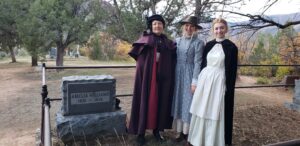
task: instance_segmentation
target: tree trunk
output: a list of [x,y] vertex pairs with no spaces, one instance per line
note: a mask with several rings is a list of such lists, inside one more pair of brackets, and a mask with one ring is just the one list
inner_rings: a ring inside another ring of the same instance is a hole
[[33,66],[37,66],[38,64],[38,56],[37,55],[33,55],[31,58],[32,67]]
[[[59,66],[63,66],[63,62],[64,52],[65,47],[62,45],[57,45],[57,51],[56,64],[57,68]],[[56,69],[57,72],[64,70],[62,69]]]
[[10,46],[9,49],[11,55],[12,63],[15,63],[16,61],[15,53],[14,52],[13,47]]
[[62,46],[58,46],[57,44],[57,53],[56,62],[56,66],[63,66],[63,64],[64,50],[65,48]]

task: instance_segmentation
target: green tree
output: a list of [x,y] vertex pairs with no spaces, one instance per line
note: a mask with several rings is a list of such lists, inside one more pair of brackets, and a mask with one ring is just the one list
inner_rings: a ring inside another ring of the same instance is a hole
[[[288,27],[288,28],[280,30],[279,35],[280,39],[279,46],[279,53],[285,64],[288,64],[295,65],[300,63],[300,58],[299,54],[300,50],[300,41],[299,36],[293,27]],[[294,69],[293,73],[297,74],[300,72],[300,68],[298,67],[294,67]]]
[[[155,14],[157,13],[156,6],[161,0],[152,1],[146,0],[122,0],[116,1],[118,0],[112,0],[111,5],[109,4],[107,5],[111,6],[106,8],[107,16],[105,19],[108,20],[106,24],[108,29],[104,30],[112,34],[118,38],[131,43],[135,40],[137,39],[137,38],[141,33],[146,28],[145,17],[149,15],[149,13]],[[173,6],[175,7],[174,5],[170,4],[170,9],[172,5]],[[168,3],[171,0],[167,0]],[[168,25],[168,20],[167,23]]]
[[[268,45],[269,47],[267,53],[269,57],[268,58],[268,59],[271,65],[272,64],[280,64],[281,58],[280,60],[279,49],[279,36],[280,35],[276,34],[273,36],[274,35],[269,34],[268,36],[267,34],[268,41]],[[272,66],[271,69],[271,76],[276,76],[276,74],[279,68],[275,66]]]
[[17,23],[16,23],[19,18],[24,16],[24,13],[26,13],[26,8],[29,7],[30,3],[29,3],[25,0],[1,0],[0,3],[0,44],[2,49],[5,49],[9,52],[11,56],[12,62],[16,62],[15,51],[14,53],[14,48],[19,46],[21,44],[20,39],[17,32]]
[[279,33],[276,33],[274,36],[270,35],[268,35],[269,43],[269,51],[273,52],[271,53],[274,54],[278,54],[279,52],[279,41],[280,43]]
[[18,34],[20,38],[22,41],[22,46],[25,47],[31,56],[31,62],[32,66],[37,66],[38,62],[39,56],[43,55],[43,57],[46,53],[51,41],[47,40],[47,35],[48,34],[43,31],[47,28],[42,28],[44,27],[40,20],[36,17],[35,16],[42,10],[38,10],[41,9],[35,5],[38,5],[39,1],[31,0],[27,2],[31,4],[26,7],[26,13],[24,13],[24,16],[17,19],[17,28]]
[[22,41],[22,46],[25,47],[31,56],[31,62],[32,66],[37,66],[39,57],[41,55],[45,55],[47,51],[47,49],[51,43],[51,41],[47,40],[47,35],[48,34],[43,31],[47,28],[42,28],[44,27],[40,22],[40,20],[35,17],[34,17],[38,11],[37,12],[34,6],[37,3],[32,3],[32,6],[27,15],[21,18],[17,21],[18,31],[18,33]]
[[101,60],[103,56],[102,49],[100,43],[100,37],[99,33],[96,33],[93,38],[91,38],[90,42],[91,40],[90,48],[92,49],[89,54],[89,58],[93,60]]
[[265,43],[264,36],[265,35],[261,34],[258,37],[258,42],[257,44],[253,49],[250,56],[249,55],[249,60],[251,64],[258,64],[262,61],[265,61],[267,58],[267,53],[265,47]]
[[[141,33],[141,32],[145,30],[145,21],[141,18],[143,17],[138,17],[130,12],[126,12],[126,11],[124,12],[120,12],[121,14],[119,15],[121,15],[119,20],[114,20],[114,23],[111,25],[106,25],[108,26],[106,30],[105,31],[112,34],[118,38],[119,38],[125,41],[130,42],[132,43],[133,41],[137,39],[137,38]],[[121,21],[123,23],[118,23]]]
[[57,47],[57,53],[56,66],[63,66],[63,58],[65,49],[72,43],[81,44],[87,42],[91,34],[96,30],[100,23],[102,19],[101,2],[94,0],[70,0],[66,1],[58,0],[46,0],[48,1],[40,0],[36,0],[34,5],[32,9],[35,11],[33,17],[36,18],[39,23],[40,27],[40,32],[44,33],[42,40],[48,40],[49,42]]
[[[276,54],[276,52],[277,48],[274,46],[277,46],[271,43],[276,41],[274,40],[276,39],[272,40],[274,38],[270,35],[266,34],[259,34],[258,37],[256,46],[253,49],[249,57],[249,62],[252,64],[274,64],[274,54]],[[275,76],[276,72],[276,68],[257,67],[252,69],[252,75],[258,76],[262,76],[266,77]]]

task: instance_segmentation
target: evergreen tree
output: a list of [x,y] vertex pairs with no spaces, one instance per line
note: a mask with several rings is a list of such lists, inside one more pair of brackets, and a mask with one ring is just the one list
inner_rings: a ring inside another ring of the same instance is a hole
[[[46,39],[46,45],[49,44],[55,45],[57,49],[56,66],[63,66],[63,57],[65,53],[65,50],[70,44],[75,43],[80,44],[85,43],[94,32],[98,29],[97,27],[101,22],[103,14],[101,10],[101,3],[96,0],[70,0],[66,1],[58,0],[46,0],[48,1],[40,0],[36,0],[32,6],[32,19],[37,19],[31,23],[38,23],[29,25],[30,26],[39,25],[39,31],[37,34],[44,38],[41,39],[43,43]],[[33,38],[30,39],[33,40]]]
[[31,3],[24,0],[1,0],[0,3],[0,44],[2,49],[7,49],[11,56],[12,62],[16,62],[15,51],[14,53],[14,48],[19,46],[21,43],[20,39],[17,32],[17,20],[25,15],[26,11],[30,4]]

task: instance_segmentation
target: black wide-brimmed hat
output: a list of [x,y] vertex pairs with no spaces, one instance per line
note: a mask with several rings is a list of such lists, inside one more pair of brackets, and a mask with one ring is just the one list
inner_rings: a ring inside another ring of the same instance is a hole
[[165,21],[161,15],[156,14],[154,15],[153,15],[149,17],[145,18],[147,19],[147,28],[151,29],[152,23],[154,20],[161,21],[165,27]]
[[179,22],[182,26],[183,25],[187,23],[189,23],[196,26],[197,29],[201,29],[203,28],[199,25],[198,24],[198,18],[195,16],[189,16],[187,17],[181,21]]

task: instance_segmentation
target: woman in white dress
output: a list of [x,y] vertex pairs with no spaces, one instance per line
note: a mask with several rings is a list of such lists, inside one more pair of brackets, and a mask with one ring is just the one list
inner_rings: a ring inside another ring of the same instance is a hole
[[216,18],[212,24],[212,29],[215,39],[207,43],[204,49],[203,56],[203,60],[201,66],[201,71],[198,78],[197,87],[193,97],[190,111],[192,115],[188,140],[193,146],[223,146],[232,144],[232,121],[233,117],[234,95],[234,90],[237,68],[237,60],[238,50],[235,44],[229,40],[224,38],[228,28],[227,22],[221,18]]

